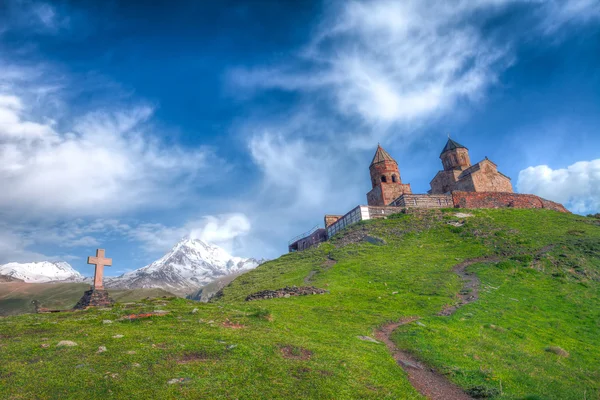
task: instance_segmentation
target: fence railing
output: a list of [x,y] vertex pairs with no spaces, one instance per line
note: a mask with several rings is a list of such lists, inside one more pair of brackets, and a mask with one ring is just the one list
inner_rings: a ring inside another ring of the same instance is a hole
[[299,235],[293,238],[289,241],[288,242],[288,246],[295,242],[299,240],[307,237],[311,235],[320,228],[319,225],[317,225],[311,229],[310,230]]

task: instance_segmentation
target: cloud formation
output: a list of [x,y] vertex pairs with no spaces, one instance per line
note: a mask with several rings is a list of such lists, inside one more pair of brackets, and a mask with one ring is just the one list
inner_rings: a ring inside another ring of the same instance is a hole
[[600,159],[589,161],[580,161],[565,168],[553,169],[546,165],[531,166],[519,172],[517,186],[518,191],[522,193],[532,193],[564,204],[571,210],[577,213],[593,213],[600,212]]
[[149,121],[154,110],[148,106],[134,106],[127,110],[119,111],[107,109],[91,112],[74,120],[71,131],[60,131],[53,120],[38,118],[39,122],[30,117],[21,97],[10,94],[0,94],[0,183],[6,190],[0,191],[0,208],[14,212],[26,210],[28,214],[38,214],[101,215],[119,213],[146,207],[161,207],[170,206],[177,202],[182,192],[187,190],[192,179],[220,162],[208,148],[185,149],[161,144],[151,132]]

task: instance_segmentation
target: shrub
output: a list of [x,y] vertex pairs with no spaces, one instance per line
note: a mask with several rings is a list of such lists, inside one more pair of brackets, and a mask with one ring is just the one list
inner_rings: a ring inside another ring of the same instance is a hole
[[500,393],[499,389],[493,387],[478,385],[479,386],[474,386],[468,389],[467,389],[466,393],[474,398],[479,399],[483,399],[493,397],[499,395]]

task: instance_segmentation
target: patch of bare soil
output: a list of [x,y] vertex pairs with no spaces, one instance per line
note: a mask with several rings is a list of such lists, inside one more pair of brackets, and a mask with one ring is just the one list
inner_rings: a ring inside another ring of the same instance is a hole
[[396,361],[398,365],[404,369],[412,386],[423,395],[429,399],[436,400],[472,400],[472,398],[465,393],[457,386],[453,384],[442,375],[420,363],[417,359],[405,351],[397,348],[390,338],[394,330],[398,327],[414,321],[419,317],[409,317],[394,323],[390,323],[383,326],[375,332],[375,337],[386,345]]
[[202,362],[216,360],[219,358],[216,354],[211,354],[199,351],[201,352],[194,352],[186,353],[177,358],[177,364],[188,364],[198,362]]
[[246,326],[241,324],[230,321],[227,318],[222,324],[223,327],[234,329],[241,329],[246,327]]
[[283,357],[287,359],[304,360],[309,360],[313,354],[310,350],[300,347],[289,345],[279,347]]
[[314,270],[311,270],[308,275],[304,278],[304,283],[306,284],[310,283],[310,282],[314,276],[318,271]]
[[463,280],[463,287],[458,294],[459,300],[455,305],[448,305],[441,311],[437,314],[443,316],[451,316],[458,308],[475,301],[479,298],[478,289],[480,285],[480,281],[476,274],[466,271],[466,267],[477,263],[498,262],[502,259],[497,256],[491,256],[489,257],[481,257],[469,259],[455,265],[452,270]]

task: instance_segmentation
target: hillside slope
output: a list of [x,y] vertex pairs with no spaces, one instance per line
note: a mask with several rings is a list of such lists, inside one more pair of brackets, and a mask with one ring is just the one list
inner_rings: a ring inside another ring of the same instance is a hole
[[[51,309],[69,309],[73,307],[82,296],[84,291],[90,288],[90,284],[80,283],[28,283],[15,281],[15,282],[0,283],[0,316],[18,315],[24,313],[35,313],[35,307],[32,303],[33,300],[37,300],[41,307]],[[111,297],[116,301],[124,302],[131,301],[136,301],[148,297],[174,296],[172,294],[162,289],[122,289],[110,291]]]
[[[375,337],[379,328],[393,321],[409,321],[390,335],[397,346],[408,351],[472,395],[506,399],[591,399],[600,397],[600,227],[596,219],[544,210],[470,210],[471,216],[457,216],[456,210],[442,210],[359,223],[316,249],[290,254],[266,263],[232,281],[216,303],[202,304],[183,299],[139,302],[137,309],[119,307],[66,314],[20,316],[0,319],[0,398],[15,396],[30,398],[122,398],[231,398],[422,399],[384,344],[361,340],[359,336]],[[257,291],[281,288],[290,285],[311,285],[329,290],[328,294],[244,302],[246,296]],[[117,319],[133,312],[147,312],[160,308],[170,314],[133,322]],[[477,277],[470,288],[453,270],[458,264]],[[70,348],[55,347],[60,340],[74,340],[79,346]],[[96,353],[99,346],[107,346],[107,352]],[[114,324],[102,324],[105,319],[115,320]]]

